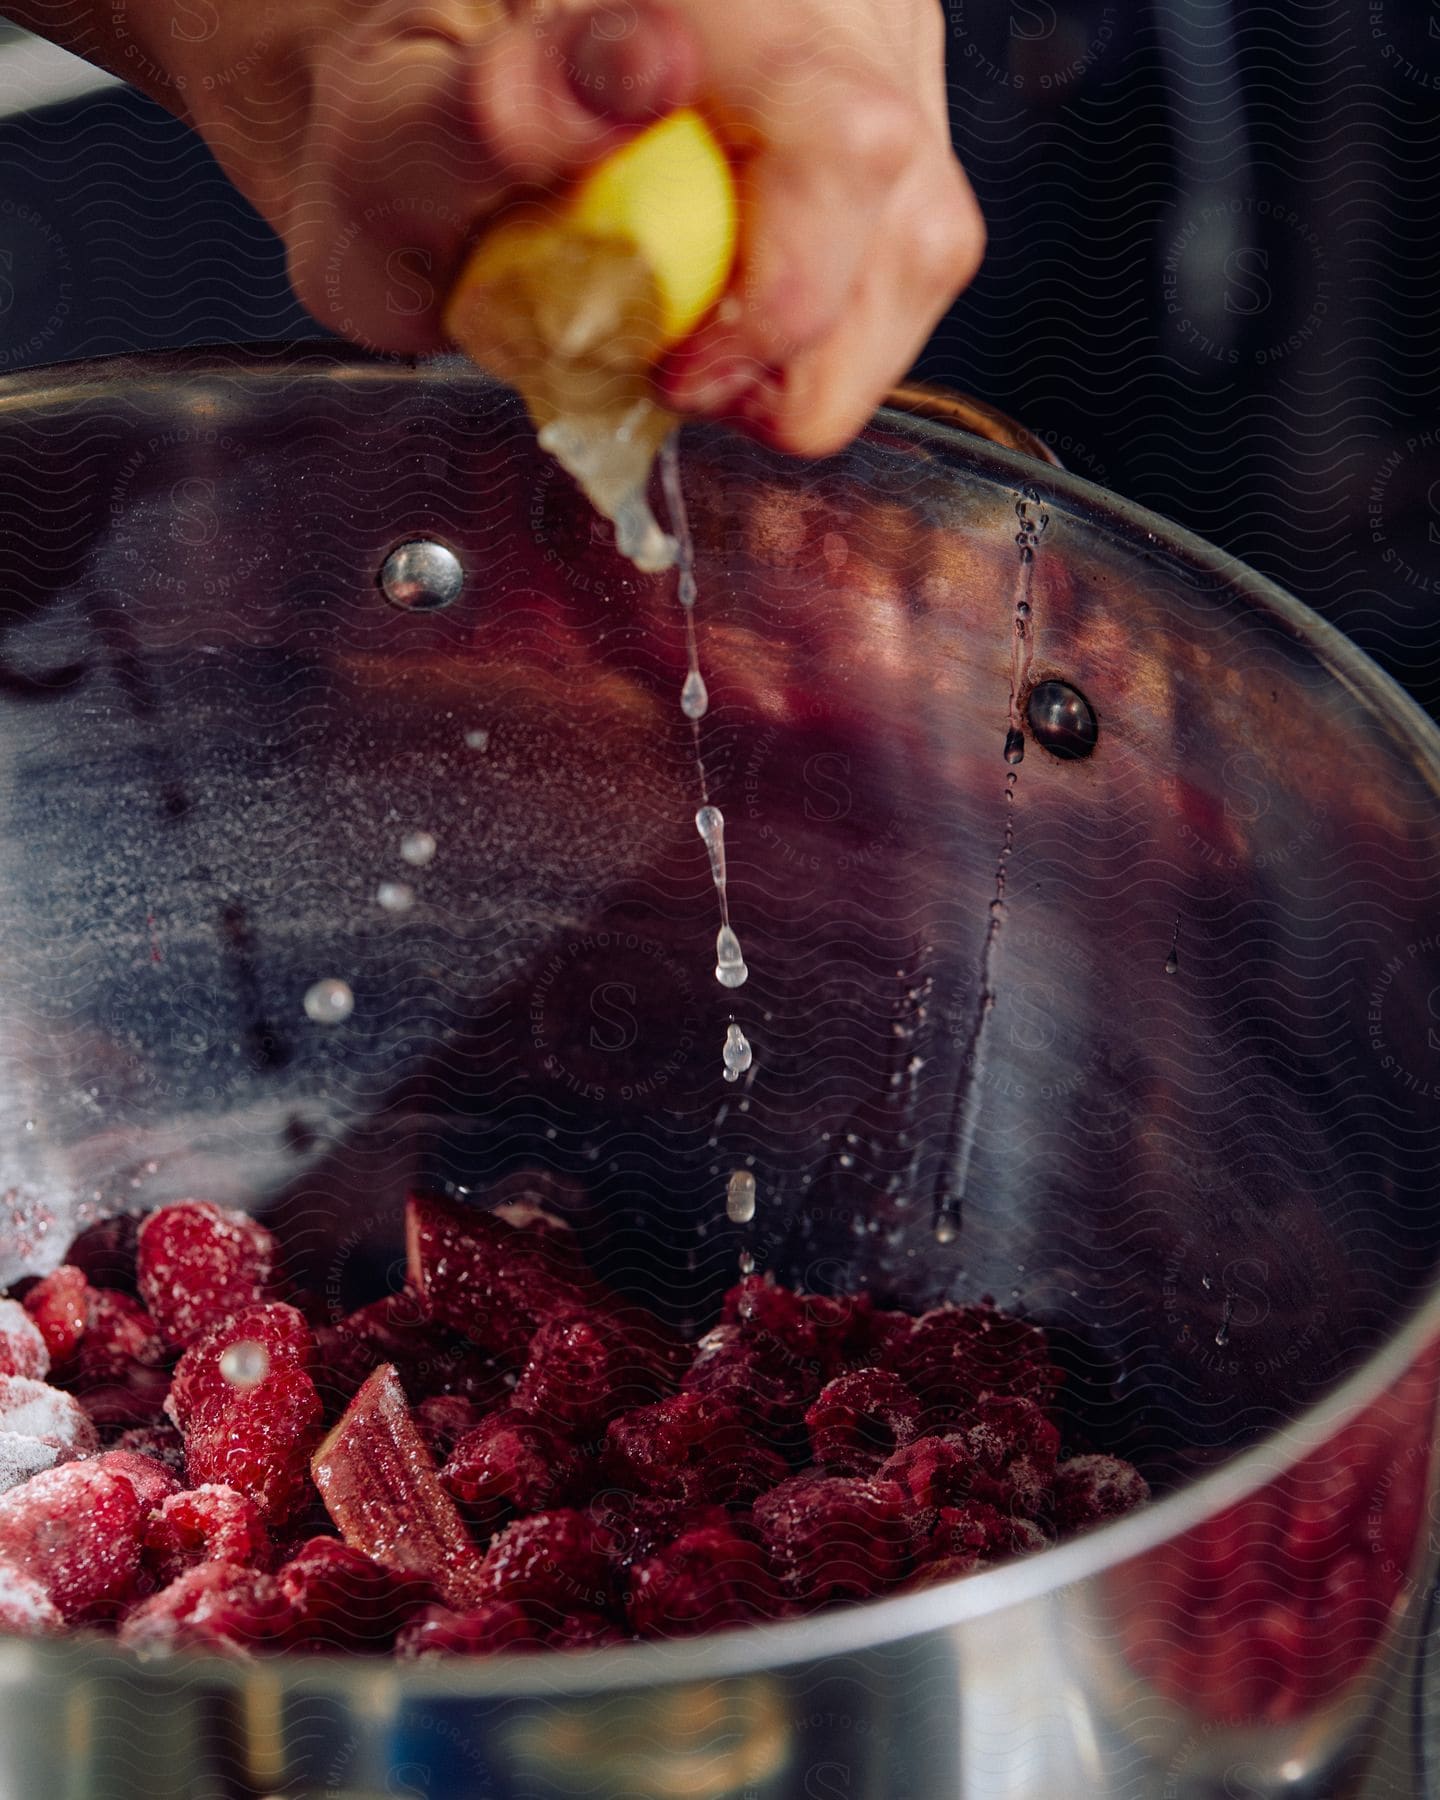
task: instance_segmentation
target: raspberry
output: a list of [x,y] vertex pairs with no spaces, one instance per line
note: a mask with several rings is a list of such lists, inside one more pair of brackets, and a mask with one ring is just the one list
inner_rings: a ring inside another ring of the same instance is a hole
[[976,1463],[970,1486],[971,1497],[1012,1513],[1033,1517],[1041,1512],[1053,1479],[1060,1446],[1060,1433],[1032,1400],[995,1398],[982,1402],[960,1434]]
[[315,1536],[299,1547],[278,1572],[279,1587],[297,1612],[297,1641],[308,1649],[343,1651],[379,1651],[391,1646],[398,1630],[419,1610],[435,1601],[435,1589],[421,1578],[389,1571],[361,1552],[333,1539]]
[[911,1547],[905,1495],[896,1483],[877,1479],[804,1475],[790,1479],[757,1500],[753,1519],[785,1594],[808,1611],[835,1600],[864,1599],[893,1587],[908,1571]]
[[654,1399],[671,1385],[667,1344],[660,1325],[633,1309],[623,1312],[590,1310],[558,1315],[541,1326],[530,1343],[528,1358],[514,1392],[514,1406],[551,1424],[588,1436],[597,1435],[611,1416]]
[[194,1416],[186,1435],[186,1472],[192,1485],[211,1483],[233,1487],[253,1499],[267,1521],[280,1522],[303,1506],[309,1491],[309,1457],[323,1433],[322,1409],[313,1382],[299,1369],[282,1369],[223,1404],[207,1407]]
[[887,1459],[877,1471],[878,1479],[896,1481],[914,1509],[931,1509],[963,1499],[968,1493],[975,1466],[974,1459],[961,1437],[926,1436],[914,1440]]
[[1042,1548],[1048,1542],[1043,1532],[1030,1520],[1010,1516],[985,1503],[972,1501],[959,1506],[941,1507],[922,1548],[922,1562],[945,1562],[948,1574],[962,1574],[1020,1552]]
[[87,1467],[106,1470],[124,1477],[131,1483],[144,1515],[163,1505],[170,1497],[181,1491],[181,1484],[172,1469],[148,1455],[118,1446],[89,1461]]
[[464,1614],[439,1606],[428,1607],[403,1627],[395,1643],[396,1655],[406,1661],[451,1654],[482,1655],[538,1650],[545,1646],[540,1627],[522,1605],[501,1599]]
[[154,1574],[157,1586],[166,1586],[186,1570],[207,1562],[225,1562],[258,1569],[268,1566],[271,1547],[261,1517],[253,1502],[233,1488],[209,1484],[171,1495],[147,1518],[142,1537],[144,1565]]
[[34,1322],[46,1345],[51,1363],[59,1373],[76,1350],[88,1324],[89,1283],[80,1268],[63,1264],[31,1288],[25,1296],[24,1309]]
[[26,1482],[38,1473],[54,1468],[65,1460],[57,1446],[33,1437],[0,1430],[0,1493],[6,1492]]
[[858,1317],[846,1343],[847,1359],[854,1366],[888,1365],[885,1360],[899,1341],[908,1337],[915,1323],[912,1316],[902,1311],[875,1308]]
[[0,1562],[14,1565],[39,1582],[68,1623],[106,1619],[132,1595],[140,1569],[142,1508],[130,1481],[114,1471],[88,1462],[77,1462],[37,1474],[20,1487],[0,1497]]
[[805,1415],[815,1462],[839,1474],[867,1474],[875,1472],[888,1457],[919,1435],[920,1402],[897,1376],[876,1368],[845,1373],[827,1384]]
[[156,1421],[169,1385],[166,1349],[149,1316],[137,1302],[121,1292],[90,1289],[87,1327],[64,1377],[65,1385],[79,1398],[94,1421],[102,1427],[150,1424]]
[[694,1358],[682,1384],[683,1390],[725,1401],[738,1408],[776,1446],[799,1443],[805,1409],[818,1393],[821,1383],[818,1365],[790,1360],[774,1340],[748,1334],[743,1326],[721,1324],[705,1335],[697,1345]]
[[1051,1511],[1057,1530],[1063,1533],[1079,1530],[1124,1514],[1148,1500],[1150,1491],[1147,1483],[1134,1466],[1118,1458],[1102,1455],[1076,1456],[1058,1465],[1051,1497]]
[[88,1414],[73,1397],[43,1382],[12,1375],[0,1375],[0,1431],[24,1438],[35,1439],[59,1452],[52,1461],[66,1461],[95,1453],[99,1447],[99,1438]]
[[554,1650],[575,1650],[599,1648],[625,1640],[625,1634],[610,1618],[594,1612],[583,1611],[564,1615],[543,1623],[546,1646]]
[[229,1315],[263,1300],[274,1270],[277,1244],[269,1232],[243,1212],[193,1200],[168,1206],[146,1216],[139,1229],[137,1248],[137,1281],[139,1293],[166,1342],[182,1349]]
[[631,1626],[639,1636],[686,1636],[773,1615],[779,1604],[780,1594],[760,1549],[727,1527],[693,1529],[631,1569],[628,1610]]
[[519,1361],[543,1319],[587,1304],[594,1294],[594,1283],[576,1275],[567,1247],[557,1245],[548,1231],[516,1227],[491,1214],[439,1196],[418,1193],[407,1200],[406,1234],[409,1280],[431,1315],[492,1352]]
[[232,1347],[257,1345],[261,1381],[267,1375],[287,1370],[309,1371],[315,1354],[315,1339],[298,1310],[283,1303],[268,1303],[242,1309],[210,1329],[185,1352],[175,1369],[164,1407],[165,1414],[183,1431],[194,1416],[206,1407],[224,1406],[246,1389],[226,1378],[221,1361]]
[[479,1426],[487,1415],[471,1400],[455,1394],[436,1394],[418,1402],[413,1409],[415,1421],[433,1457],[442,1463],[460,1440]]
[[492,1527],[511,1512],[528,1513],[551,1510],[581,1500],[590,1489],[593,1464],[573,1440],[557,1428],[517,1409],[494,1413],[459,1441],[440,1475],[450,1495]]
[[389,1363],[397,1368],[407,1392],[417,1395],[458,1394],[487,1411],[504,1404],[510,1394],[503,1367],[495,1358],[458,1339],[428,1316],[418,1294],[409,1289],[363,1307],[317,1333],[321,1350],[317,1378],[328,1401],[344,1404],[375,1369]]
[[807,1364],[820,1374],[818,1384],[838,1372],[850,1334],[863,1332],[865,1320],[873,1309],[868,1294],[832,1298],[806,1295],[777,1285],[770,1276],[749,1275],[725,1294],[719,1323],[740,1325],[749,1336],[770,1342],[773,1361]]
[[30,1312],[17,1301],[0,1298],[0,1375],[11,1375],[42,1381],[49,1371],[51,1358],[46,1339]]
[[1003,1314],[989,1302],[971,1307],[944,1306],[920,1317],[909,1334],[888,1349],[881,1365],[895,1373],[925,1402],[927,1427],[933,1430],[937,1424],[961,1422],[977,1401],[992,1395],[1029,1398],[1044,1403],[1059,1384],[1059,1374],[1050,1361],[1044,1331]]
[[622,1569],[643,1558],[649,1557],[688,1531],[709,1527],[729,1528],[733,1520],[721,1505],[697,1505],[684,1501],[636,1496],[622,1490],[610,1490],[592,1500],[587,1511],[595,1529],[595,1540],[614,1569]]
[[140,1220],[133,1214],[121,1213],[99,1221],[82,1230],[68,1247],[67,1262],[80,1270],[91,1287],[122,1291],[133,1295],[136,1290],[137,1243]]
[[42,1584],[13,1564],[0,1563],[0,1634],[23,1636],[41,1636],[62,1630],[65,1622]]
[[176,1479],[177,1487],[184,1475],[184,1441],[179,1432],[166,1421],[156,1425],[131,1428],[120,1434],[114,1441],[112,1453],[133,1453],[147,1461],[152,1461]]
[[160,1655],[184,1648],[247,1657],[257,1650],[286,1649],[298,1624],[291,1606],[273,1576],[225,1562],[207,1562],[190,1569],[129,1614],[119,1632],[120,1645],[144,1655]]
[[608,1612],[615,1600],[611,1572],[600,1536],[588,1515],[570,1508],[534,1514],[511,1524],[492,1541],[481,1568],[481,1583],[491,1597],[542,1606],[558,1618],[577,1611]]
[[753,1434],[740,1410],[726,1402],[692,1391],[620,1414],[607,1428],[604,1454],[606,1466],[615,1479],[648,1493],[694,1504],[707,1500],[728,1503],[744,1501],[785,1479],[790,1471],[785,1459]]

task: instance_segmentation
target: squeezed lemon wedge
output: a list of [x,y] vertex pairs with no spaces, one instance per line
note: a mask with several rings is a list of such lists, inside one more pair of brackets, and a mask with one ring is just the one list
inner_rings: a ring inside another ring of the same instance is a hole
[[676,421],[651,398],[649,374],[660,355],[690,332],[725,289],[735,255],[738,205],[729,159],[701,115],[685,108],[644,130],[582,179],[568,196],[512,211],[485,234],[457,278],[444,314],[447,333],[473,360],[521,392],[544,446],[569,470],[601,513],[615,521],[619,548],[643,569],[662,569],[674,561],[675,546],[651,515],[645,493],[656,452]]

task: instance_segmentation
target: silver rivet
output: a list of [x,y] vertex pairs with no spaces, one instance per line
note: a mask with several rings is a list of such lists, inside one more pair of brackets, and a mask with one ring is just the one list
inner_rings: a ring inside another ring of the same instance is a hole
[[379,574],[380,589],[389,603],[404,611],[429,611],[449,606],[459,595],[464,583],[464,570],[456,554],[443,544],[430,540],[417,539],[401,544],[386,557]]

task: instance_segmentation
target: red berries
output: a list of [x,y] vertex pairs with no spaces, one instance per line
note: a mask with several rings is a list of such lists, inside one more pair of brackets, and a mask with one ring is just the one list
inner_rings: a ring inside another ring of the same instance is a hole
[[921,1403],[897,1376],[879,1369],[861,1369],[839,1376],[825,1387],[805,1415],[814,1461],[834,1473],[855,1475],[873,1473],[886,1458],[920,1434]]
[[137,1283],[140,1296],[166,1342],[177,1348],[191,1344],[202,1332],[242,1309],[262,1301],[274,1273],[277,1245],[269,1232],[243,1212],[193,1200],[161,1208],[142,1221],[137,1238]]
[[911,1569],[913,1536],[905,1495],[897,1483],[873,1479],[803,1475],[790,1479],[761,1497],[754,1507],[754,1522],[785,1594],[808,1611],[835,1601],[865,1599],[895,1587]]

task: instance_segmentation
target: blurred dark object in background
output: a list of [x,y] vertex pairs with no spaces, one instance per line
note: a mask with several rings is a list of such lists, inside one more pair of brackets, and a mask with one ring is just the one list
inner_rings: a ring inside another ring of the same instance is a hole
[[[1413,0],[1337,0],[1285,10],[1244,0],[947,0],[954,135],[990,223],[990,254],[977,282],[938,331],[918,371],[998,402],[1046,438],[1069,467],[1184,523],[1270,574],[1346,631],[1438,715],[1440,704],[1440,6]],[[70,98],[36,108],[44,85],[16,60],[34,46],[0,42],[0,369],[136,349],[324,334],[289,294],[281,250],[192,135],[149,102],[112,84],[87,91],[69,64]]]

